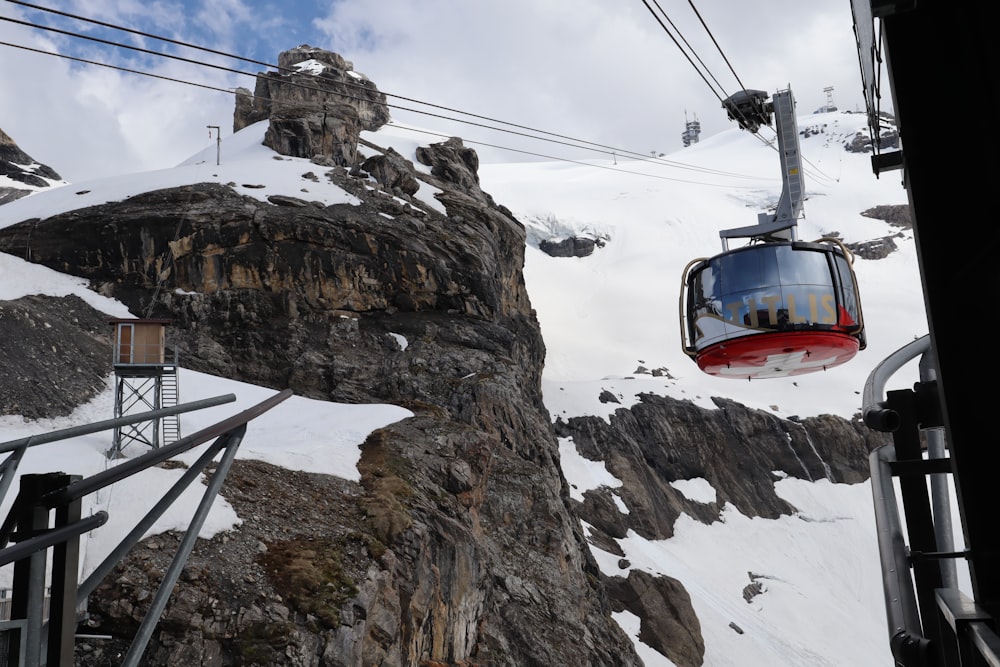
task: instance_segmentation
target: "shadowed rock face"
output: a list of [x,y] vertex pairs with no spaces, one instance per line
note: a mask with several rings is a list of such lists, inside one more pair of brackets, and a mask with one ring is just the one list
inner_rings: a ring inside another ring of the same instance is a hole
[[[641,402],[628,409],[617,409],[609,421],[595,417],[578,417],[555,423],[558,437],[571,437],[579,453],[589,459],[604,461],[609,471],[624,484],[616,492],[630,512],[622,515],[610,498],[610,488],[587,492],[579,512],[582,518],[610,537],[623,538],[629,529],[648,539],[664,539],[673,535],[673,523],[682,512],[707,523],[716,521],[727,502],[746,515],[773,518],[793,512],[794,508],[775,494],[775,473],[812,481],[827,480],[837,483],[858,483],[868,478],[868,453],[889,441],[883,435],[871,431],[860,422],[825,416],[790,422],[722,398],[713,399],[719,409],[707,410],[687,401],[643,394]],[[674,481],[702,477],[717,491],[715,502],[704,503],[688,499],[669,484]]]
[[[828,415],[796,421],[786,420],[716,397],[717,410],[707,410],[687,401],[645,394],[637,405],[616,410],[609,420],[596,417],[579,417],[555,421],[556,434],[562,438],[571,438],[577,451],[586,458],[603,463],[622,484],[613,490],[605,487],[584,492],[584,501],[575,503],[575,512],[589,527],[589,540],[608,553],[625,556],[614,540],[625,538],[631,531],[649,540],[667,539],[674,534],[674,523],[682,513],[708,524],[718,521],[727,503],[747,516],[773,518],[792,513],[796,510],[778,496],[773,483],[783,475],[810,480],[827,480],[838,483],[858,483],[868,478],[868,454],[874,448],[891,442],[886,434],[872,432],[858,419],[850,421]],[[630,570],[627,575],[606,578],[605,585],[616,611],[628,610],[640,618],[640,639],[668,656],[677,665],[700,665],[705,651],[698,620],[691,611],[683,583],[664,576],[651,581],[647,573]],[[670,483],[694,478],[704,479],[716,490],[716,498],[709,502],[687,498]]]
[[25,188],[4,185],[0,179],[0,204],[15,200],[31,193],[33,188],[44,188],[50,185],[48,179],[60,182],[61,178],[51,167],[38,163],[21,149],[11,137],[0,129],[0,176],[31,187]]

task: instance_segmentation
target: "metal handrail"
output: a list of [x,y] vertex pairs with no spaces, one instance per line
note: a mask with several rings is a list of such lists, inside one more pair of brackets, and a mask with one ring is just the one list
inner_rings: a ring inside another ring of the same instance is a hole
[[906,364],[931,349],[930,335],[926,335],[904,346],[887,357],[875,367],[866,381],[863,392],[862,414],[865,424],[877,431],[890,432],[898,429],[900,419],[897,412],[886,407],[884,399],[885,395],[885,387],[890,377]]
[[890,636],[890,648],[899,665],[924,665],[929,652],[931,642],[922,635],[922,628],[909,565],[909,556],[895,494],[889,463],[895,460],[895,448],[890,444],[873,451],[870,456],[871,479],[879,550],[883,580],[883,589]]
[[[75,600],[61,598],[60,611],[64,614],[71,600],[79,606],[99,583],[142,537],[148,528],[210,464],[218,453],[222,454],[170,565],[161,582],[124,659],[124,667],[138,667],[140,660],[212,506],[233,463],[249,422],[294,394],[288,388],[243,411],[173,443],[86,478],[77,478],[47,493],[26,493],[23,487],[0,531],[0,563],[32,561],[32,567],[22,572],[22,580],[30,587],[29,605],[41,598],[35,586],[38,577],[33,564],[40,551],[78,539],[80,534],[104,524],[108,515],[102,512],[59,526],[59,513],[79,504],[83,497],[215,438],[214,442],[87,579],[81,584],[70,578],[64,591],[75,596]],[[182,412],[193,408],[188,405],[105,421],[0,444],[0,451],[10,451],[13,465],[6,461],[0,465],[5,477],[11,476],[27,447],[110,428],[139,419],[148,419],[150,415]],[[19,637],[20,654],[31,663],[45,655],[61,664],[64,645],[53,646],[53,636],[68,642],[65,630],[48,628],[48,646],[46,650],[41,611],[29,609],[25,619],[7,623],[7,627],[22,627],[23,637]],[[56,509],[57,527],[41,531],[14,545],[7,546],[19,511],[25,508]],[[214,404],[236,399],[231,396],[208,400]],[[75,573],[76,564],[66,564]]]
[[62,489],[43,498],[49,507],[54,507],[82,497],[171,458],[211,439],[222,435],[246,423],[290,397],[292,393],[291,389],[286,389],[250,408],[166,446],[155,449],[84,479],[71,483]]
[[0,566],[6,565],[48,548],[101,526],[107,522],[108,516],[107,512],[102,510],[69,525],[51,529],[14,545],[0,550]]
[[[887,445],[874,450],[870,456],[871,480],[891,651],[896,663],[905,667],[950,666],[962,665],[974,654],[978,656],[977,664],[1000,667],[1000,638],[994,630],[992,616],[961,594],[954,559],[968,554],[954,551],[947,476],[951,471],[947,464],[946,445],[934,403],[926,400],[914,410],[907,408],[907,424],[894,408],[898,399],[885,400],[885,387],[889,378],[905,364],[919,356],[919,381],[910,400],[933,397],[937,379],[934,351],[929,336],[924,336],[899,349],[878,365],[869,376],[863,393],[863,415],[865,423],[875,430],[890,432],[918,427],[926,432],[926,459],[912,462],[908,457],[905,463],[925,463],[923,474],[929,478],[934,534],[941,577],[933,591],[927,590],[934,580],[926,578],[918,595],[911,573],[914,555],[906,543],[893,478],[902,472],[895,468],[897,457],[895,445]],[[921,617],[932,613],[924,603],[932,592],[936,600],[937,619]],[[955,643],[951,644],[941,632],[949,626]],[[907,436],[902,442],[912,444]]]
[[[923,636],[919,609],[910,569],[909,552],[905,539],[897,502],[890,463],[896,460],[895,446],[887,445],[874,450],[870,455],[870,472],[887,619],[892,654],[898,665],[926,665],[932,649],[931,641]],[[930,336],[924,336],[901,348],[887,357],[874,368],[867,379],[863,392],[863,420],[873,430],[888,432],[897,430],[901,424],[900,416],[896,411],[887,407],[885,400],[885,388],[889,379],[906,364],[930,349]]]
[[237,399],[234,393],[186,403],[169,407],[67,428],[0,443],[0,453],[12,451],[22,446],[29,447],[111,429],[117,426],[152,420],[165,416],[170,416],[233,402]]

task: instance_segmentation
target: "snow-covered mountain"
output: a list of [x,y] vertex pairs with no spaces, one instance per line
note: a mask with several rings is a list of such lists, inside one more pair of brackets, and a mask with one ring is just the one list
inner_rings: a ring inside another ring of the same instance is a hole
[[[489,164],[480,167],[481,187],[528,228],[531,241],[576,236],[599,238],[602,243],[588,257],[553,257],[529,244],[523,275],[545,339],[544,401],[553,419],[590,415],[604,417],[635,404],[643,393],[674,397],[714,410],[717,395],[784,418],[831,414],[850,419],[861,409],[861,391],[869,371],[886,355],[927,332],[912,234],[861,213],[877,206],[905,204],[906,194],[894,175],[873,176],[867,156],[844,149],[865,127],[864,115],[835,112],[799,116],[807,193],[799,238],[838,235],[848,243],[893,236],[897,249],[882,260],[855,259],[867,331],[868,348],[844,366],[806,376],[750,382],[705,376],[680,348],[678,302],[681,273],[688,261],[720,251],[719,230],[750,224],[777,199],[781,186],[777,155],[766,131],[754,136],[734,128],[661,159]],[[775,477],[775,490],[798,511],[776,520],[749,518],[727,506],[712,525],[680,520],[671,539],[653,542],[633,535],[619,541],[624,560],[592,545],[597,564],[609,575],[622,575],[622,565],[679,578],[690,593],[706,643],[706,665],[881,665],[890,662],[869,487]],[[262,199],[275,194],[301,196],[308,160],[279,157],[261,144],[265,124],[257,123],[222,141],[220,165],[214,144],[173,169],[63,186],[0,207],[0,227],[167,187],[204,182],[231,184],[235,191]],[[252,424],[239,456],[298,470],[320,471],[357,481],[358,446],[374,429],[410,416],[408,409],[385,405],[352,406],[295,398]],[[89,289],[84,281],[0,253],[0,305],[29,294],[78,295],[111,317],[128,316],[128,308]],[[149,505],[148,488],[164,486],[181,471],[156,469],[125,484],[97,502],[108,509],[113,521],[88,539],[83,567],[93,566],[126,529],[129,519]],[[106,436],[79,437],[25,458],[20,472],[46,471],[55,455],[63,468],[87,475],[108,466]],[[66,417],[27,422],[17,414],[0,416],[0,442],[111,416],[112,390]],[[561,467],[575,499],[589,488],[621,486],[602,463],[581,457],[569,438],[560,443]],[[243,406],[255,402],[268,390],[182,369],[183,399],[192,400],[232,391]],[[364,138],[412,160],[416,147],[429,142],[425,134],[396,127],[362,134]],[[637,618],[624,612],[616,616],[649,667],[675,664],[640,641]],[[205,537],[237,527],[244,519],[221,499],[202,533]],[[309,199],[327,204],[352,202],[351,196],[331,183],[308,183]],[[692,500],[715,498],[715,491],[703,478],[676,482],[677,490]],[[185,528],[192,501],[172,513],[149,532]],[[189,416],[190,431],[238,408],[216,408]],[[275,445],[289,429],[311,447],[294,451]],[[746,585],[754,584],[758,594],[744,597]],[[434,202],[426,184],[421,195]]]
[[12,138],[0,129],[0,205],[48,187],[65,184],[61,177],[51,168],[37,162],[18,147]]

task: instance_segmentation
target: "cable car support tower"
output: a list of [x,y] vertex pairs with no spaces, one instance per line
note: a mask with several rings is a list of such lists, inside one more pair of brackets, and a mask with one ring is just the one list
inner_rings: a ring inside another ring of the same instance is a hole
[[796,240],[797,219],[801,216],[804,187],[794,99],[790,89],[775,92],[772,102],[767,102],[767,93],[759,90],[744,90],[726,99],[723,104],[730,119],[736,121],[742,129],[756,133],[761,126],[771,125],[774,117],[777,134],[777,144],[781,165],[783,187],[775,213],[758,213],[758,225],[720,231],[720,236],[723,240],[723,250],[728,250],[728,240],[734,238],[747,238],[765,240]]

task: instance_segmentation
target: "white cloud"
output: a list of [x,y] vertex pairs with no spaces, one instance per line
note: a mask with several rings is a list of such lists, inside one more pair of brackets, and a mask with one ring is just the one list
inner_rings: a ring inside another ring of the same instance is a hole
[[[642,154],[679,150],[685,114],[699,118],[706,136],[730,128],[718,98],[642,4],[571,0],[461,3],[453,0],[383,0],[376,5],[358,0],[338,0],[321,9],[311,4],[278,4],[263,0],[158,2],[76,0],[65,11],[267,62],[276,62],[278,52],[305,43],[338,52],[367,74],[383,91],[527,127]],[[93,68],[5,47],[0,82],[8,92],[0,102],[0,126],[30,153],[70,179],[171,166],[202,146],[205,124],[230,128],[234,100],[229,95],[108,70],[101,74],[83,74]],[[803,109],[812,110],[826,103],[825,87],[832,86],[841,109],[863,104],[849,2],[769,0],[761,3],[700,7],[709,35],[689,6],[660,5],[728,93],[740,87],[712,40],[716,39],[744,86],[772,91],[791,84]],[[253,86],[252,79],[38,31],[0,22],[0,40],[67,52],[220,87]],[[395,108],[395,120],[490,144],[573,159],[594,158],[598,154]],[[253,73],[260,67],[72,21],[68,27],[156,50],[165,50]],[[479,146],[481,159],[511,161],[530,157]],[[6,10],[33,21],[56,20],[42,13],[10,6]],[[449,117],[457,114],[398,99],[391,103]]]

